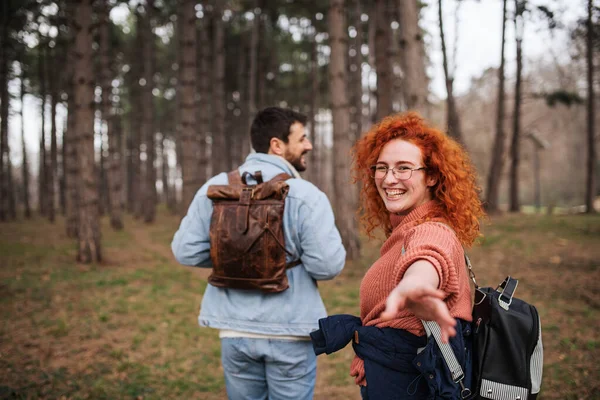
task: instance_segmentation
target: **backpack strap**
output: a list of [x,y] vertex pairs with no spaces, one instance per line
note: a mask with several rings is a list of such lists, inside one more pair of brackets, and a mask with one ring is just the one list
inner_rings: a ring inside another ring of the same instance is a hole
[[442,343],[441,330],[438,323],[434,321],[429,321],[421,320],[428,337],[433,335],[451,375],[454,382],[459,384],[461,388],[461,398],[464,399],[471,395],[471,390],[464,385],[463,381],[465,377],[464,373],[449,343]]
[[234,169],[236,170],[231,171],[227,174],[228,178],[228,183],[229,185],[236,184],[242,184],[242,181],[241,176],[238,169]]

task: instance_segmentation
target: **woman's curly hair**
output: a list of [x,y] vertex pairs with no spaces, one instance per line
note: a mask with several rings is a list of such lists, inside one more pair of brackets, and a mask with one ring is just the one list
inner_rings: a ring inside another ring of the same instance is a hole
[[392,231],[389,214],[370,174],[370,166],[375,165],[383,146],[393,139],[401,139],[413,143],[421,149],[423,161],[428,175],[436,179],[436,183],[431,189],[432,197],[437,204],[436,218],[442,218],[452,227],[461,243],[469,247],[480,234],[479,220],[485,216],[479,196],[480,189],[476,182],[476,171],[465,150],[454,140],[441,131],[430,126],[415,112],[387,116],[378,124],[373,126],[353,147],[354,163],[353,168],[354,182],[360,181],[362,184],[359,217],[369,236],[373,237],[373,231],[380,226],[388,237]]

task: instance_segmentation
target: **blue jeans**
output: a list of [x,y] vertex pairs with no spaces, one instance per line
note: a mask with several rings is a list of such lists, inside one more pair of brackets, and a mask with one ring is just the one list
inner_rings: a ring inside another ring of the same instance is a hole
[[241,338],[225,338],[221,339],[222,352],[221,357],[225,378],[226,388],[229,400],[261,400],[265,399],[274,400],[309,400],[313,398],[316,376],[316,356],[313,350],[311,341],[300,341],[269,339]]

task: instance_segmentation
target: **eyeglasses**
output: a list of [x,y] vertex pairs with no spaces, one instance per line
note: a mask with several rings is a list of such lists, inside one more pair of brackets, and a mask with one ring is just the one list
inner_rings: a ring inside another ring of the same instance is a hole
[[428,169],[425,167],[412,168],[405,166],[398,166],[391,168],[387,166],[383,165],[375,165],[370,167],[371,176],[376,179],[385,179],[387,175],[389,170],[391,170],[394,177],[399,180],[404,181],[410,179],[412,175],[413,171],[424,170]]

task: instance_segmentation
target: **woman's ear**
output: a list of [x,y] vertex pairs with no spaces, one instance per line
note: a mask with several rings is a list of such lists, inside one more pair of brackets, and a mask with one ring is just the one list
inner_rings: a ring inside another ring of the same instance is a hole
[[435,186],[438,180],[437,177],[432,176],[428,176],[426,182],[426,183],[428,187],[431,187]]
[[281,156],[283,156],[284,152],[284,150],[283,141],[277,138],[274,137],[270,139],[270,141],[269,154],[273,154]]

